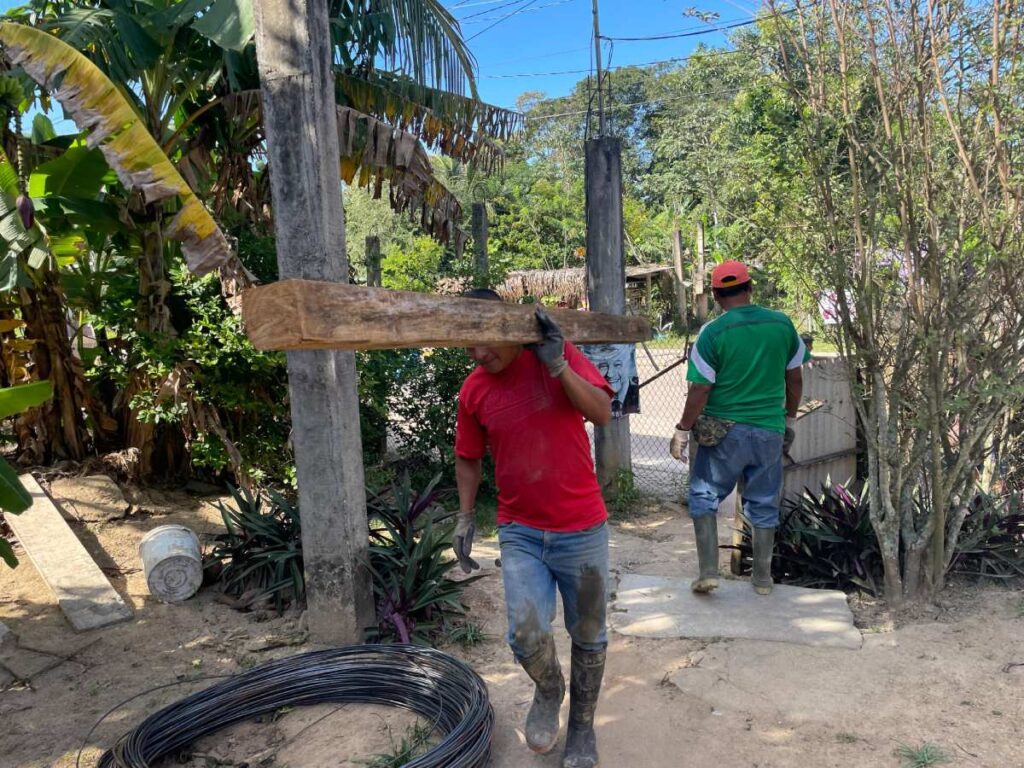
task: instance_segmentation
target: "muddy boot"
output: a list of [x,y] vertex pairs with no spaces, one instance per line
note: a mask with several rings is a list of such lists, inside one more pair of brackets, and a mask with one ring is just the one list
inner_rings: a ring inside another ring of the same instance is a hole
[[752,530],[753,554],[753,565],[751,582],[755,591],[760,595],[768,595],[772,590],[773,582],[771,574],[771,566],[773,554],[775,528],[754,528]]
[[518,661],[536,685],[533,702],[527,716],[525,732],[528,746],[533,751],[542,754],[550,752],[556,744],[560,729],[559,717],[560,707],[565,695],[565,683],[557,656],[554,641],[550,635],[542,640],[540,649],[527,659]]
[[696,593],[707,593],[717,588],[719,583],[718,576],[718,547],[717,518],[714,514],[692,518],[695,533],[699,567],[699,578],[691,582],[691,590]]
[[594,716],[604,672],[606,650],[591,652],[583,650],[574,644],[572,648],[572,659],[570,689],[570,710],[566,746],[562,761],[562,768],[596,768],[599,762],[596,745],[596,738],[593,726]]

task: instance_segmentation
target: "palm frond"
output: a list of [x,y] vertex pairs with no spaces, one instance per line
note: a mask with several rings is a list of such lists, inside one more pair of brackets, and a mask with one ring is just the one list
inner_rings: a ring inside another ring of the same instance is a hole
[[346,107],[337,107],[342,180],[368,189],[373,184],[374,196],[378,198],[382,195],[384,182],[388,182],[390,205],[398,213],[420,214],[420,226],[443,244],[456,234],[462,210],[460,203],[435,177],[429,157],[417,137],[411,133],[397,129],[374,117]]
[[523,117],[520,113],[486,104],[458,94],[421,85],[409,79],[378,72],[365,75],[339,71],[336,75],[336,97],[339,105],[347,106],[414,134],[429,148],[486,172],[490,172],[500,167],[503,157],[502,147],[496,142],[509,140],[523,129]]
[[[330,7],[335,46],[342,59],[352,57],[370,68],[380,65],[403,74],[418,82],[461,94],[467,90],[474,98],[477,94],[475,75],[476,63],[463,38],[457,21],[439,0],[334,0]],[[373,32],[367,33],[365,26],[372,26]]]

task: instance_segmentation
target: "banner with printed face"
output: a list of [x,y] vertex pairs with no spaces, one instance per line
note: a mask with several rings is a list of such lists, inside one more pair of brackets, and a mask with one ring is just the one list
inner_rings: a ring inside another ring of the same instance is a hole
[[640,412],[639,401],[639,382],[634,344],[597,344],[582,346],[582,351],[601,373],[615,393],[612,403],[612,418],[618,418],[625,414],[636,414]]

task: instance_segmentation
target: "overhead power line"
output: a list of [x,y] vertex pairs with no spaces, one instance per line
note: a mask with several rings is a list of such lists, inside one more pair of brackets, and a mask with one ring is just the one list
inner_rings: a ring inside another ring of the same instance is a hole
[[464,22],[468,19],[471,19],[489,14],[494,13],[506,8],[517,5],[520,5],[527,0],[506,0],[506,1],[494,8],[476,12],[460,18],[460,22]]
[[504,0],[464,0],[449,7],[448,8],[449,12],[462,8],[475,7],[486,5],[493,5]]
[[[696,53],[685,56],[631,64],[624,64],[613,67],[607,71],[616,71],[628,68],[653,66],[661,64],[680,63],[696,58],[736,55],[743,53],[750,53],[749,48],[744,50],[710,51],[703,53]],[[576,74],[589,74],[591,69],[576,69],[574,70],[567,70],[540,72],[499,74],[495,75],[481,75],[480,79],[505,79],[552,76]]]
[[[567,4],[577,0],[555,0],[547,4],[529,8],[523,8],[521,12],[535,12]],[[460,23],[469,24],[475,24],[484,23],[493,20],[494,16],[490,16],[467,21],[465,20],[460,20]],[[491,14],[498,10],[497,9],[485,12]]]
[[[690,101],[706,97],[734,94],[738,93],[742,90],[741,86],[722,90],[687,94],[683,96],[672,96],[656,98],[634,102],[618,104],[613,104],[606,109],[613,110],[659,103],[684,101]],[[586,114],[592,110],[586,109],[575,110],[536,116],[526,115],[525,121],[537,121],[569,116]]]
[[540,0],[530,0],[526,4],[504,16],[478,32],[466,39],[466,42],[471,41],[505,21],[523,12],[528,8],[538,2]]
[[[625,37],[612,37],[602,35],[602,39],[617,42],[635,42],[685,38],[694,37],[747,26],[775,18],[775,14],[742,21],[737,21],[722,25],[712,26],[707,29],[695,30],[685,32],[646,36]],[[787,15],[795,13],[796,8],[784,11],[780,11],[778,15]]]
[[487,66],[499,66],[507,64],[519,63],[525,61],[531,61],[555,57],[573,53],[592,50],[590,46],[563,50],[533,56],[523,57],[518,57],[514,59],[509,59],[497,62],[489,62]]

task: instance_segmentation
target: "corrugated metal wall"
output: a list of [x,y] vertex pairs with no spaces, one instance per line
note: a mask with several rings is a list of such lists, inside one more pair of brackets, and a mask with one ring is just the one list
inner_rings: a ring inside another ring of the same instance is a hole
[[786,467],[785,496],[800,495],[806,487],[817,493],[829,477],[834,482],[845,482],[854,477],[856,468],[856,417],[851,390],[842,361],[835,356],[816,356],[803,369],[803,402],[818,400],[825,403],[823,407],[800,418],[797,424],[796,437],[790,453],[795,463]]

